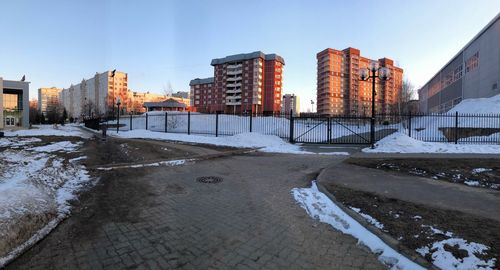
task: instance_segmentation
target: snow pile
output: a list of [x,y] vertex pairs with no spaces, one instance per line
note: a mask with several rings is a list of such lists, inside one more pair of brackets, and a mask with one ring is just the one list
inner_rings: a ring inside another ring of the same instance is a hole
[[91,180],[85,167],[74,162],[68,162],[64,159],[49,153],[51,151],[31,151],[28,145],[22,149],[15,149],[11,148],[0,152],[0,268],[46,235],[62,220],[70,213],[70,201],[76,199],[76,193],[89,184]]
[[458,112],[460,114],[500,114],[500,94],[499,94],[489,98],[483,98],[465,99],[448,111],[449,114]]
[[405,257],[387,245],[379,238],[365,228],[343,211],[336,205],[324,194],[319,191],[314,180],[310,188],[294,188],[291,193],[300,206],[305,209],[309,216],[322,222],[327,223],[343,233],[351,235],[358,239],[358,243],[367,246],[373,253],[377,254],[379,260],[395,269],[424,269],[424,268]]
[[6,137],[18,136],[22,137],[31,136],[72,136],[86,138],[89,136],[84,134],[77,124],[71,124],[69,125],[60,126],[50,125],[34,125],[32,129],[8,130],[4,131]]
[[466,153],[489,154],[496,154],[500,153],[500,145],[477,145],[469,144],[465,145],[446,143],[423,142],[412,138],[400,132],[396,132],[384,138],[375,144],[375,149],[365,148],[362,151],[366,153]]
[[[254,133],[241,133],[233,136],[215,137],[170,133],[155,132],[153,131],[137,129],[138,130],[127,131],[118,133],[114,132],[109,132],[110,135],[126,138],[140,138],[162,140],[167,140],[216,145],[221,146],[226,146],[240,148],[259,148],[259,151],[267,152],[280,153],[305,154],[313,154],[312,152],[302,151],[300,147],[289,143],[277,136],[271,135],[265,135],[253,132]],[[343,155],[349,154],[344,152],[333,152],[329,153],[323,153],[321,154],[336,155],[334,154]]]
[[[489,248],[485,245],[472,242],[467,242],[466,240],[459,238],[450,238],[433,243],[430,247],[426,246],[416,249],[417,252],[423,256],[430,254],[433,261],[433,264],[442,269],[494,269],[496,259],[491,259],[486,261],[482,260],[475,255],[483,255]],[[457,258],[450,252],[445,249],[445,245],[458,248],[458,249],[466,251],[468,255],[463,258]]]
[[474,168],[472,171],[473,174],[479,174],[485,172],[491,172],[492,170],[493,169],[485,168]]
[[49,152],[47,153],[56,152],[61,152],[59,151],[68,152],[73,152],[81,146],[82,144],[81,142],[73,143],[69,141],[63,141],[59,142],[55,142],[47,145],[36,147],[35,147],[28,149],[37,152]]

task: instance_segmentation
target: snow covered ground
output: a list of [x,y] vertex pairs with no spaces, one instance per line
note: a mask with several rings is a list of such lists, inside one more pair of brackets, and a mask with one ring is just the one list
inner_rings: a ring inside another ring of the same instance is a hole
[[5,130],[4,131],[6,137],[19,136],[19,137],[30,136],[70,136],[86,138],[89,136],[82,132],[78,124],[67,124],[63,126],[59,125],[34,125],[31,129]]
[[295,199],[301,207],[305,209],[309,216],[322,222],[329,224],[334,228],[345,234],[349,234],[358,239],[358,244],[366,246],[374,253],[377,254],[379,260],[393,269],[426,269],[410,260],[393,249],[386,244],[378,237],[369,231],[343,211],[329,199],[326,195],[319,191],[313,180],[311,188],[296,188],[291,191]]
[[[305,154],[314,154],[311,152],[303,151],[300,146],[291,144],[282,139],[277,136],[271,135],[265,135],[254,132],[241,133],[233,136],[215,137],[211,136],[189,135],[185,134],[157,132],[140,129],[116,133],[116,131],[109,131],[108,134],[112,136],[116,136],[124,138],[140,138],[160,140],[167,140],[216,145],[221,146],[225,146],[241,148],[259,148],[259,151],[278,153]],[[348,152],[326,152],[320,154],[331,155],[348,155]]]
[[375,149],[365,148],[362,151],[366,153],[465,153],[488,154],[500,154],[500,145],[484,145],[462,144],[426,142],[414,139],[400,132],[396,132],[382,139],[375,144]]
[[[84,157],[82,155],[71,163],[55,153],[75,153],[82,143],[72,143],[68,141],[55,142],[42,146],[35,146],[31,144],[42,142],[37,138],[6,137],[0,140],[1,147],[9,147],[0,152],[0,268],[5,264],[48,233],[63,219],[70,213],[70,201],[75,199],[78,191],[92,182],[85,167],[77,163]],[[54,131],[48,128],[21,130],[15,132],[17,136],[29,136],[33,134],[56,134],[60,136],[76,136],[76,130],[67,129]],[[60,135],[69,133],[73,135]],[[7,136],[15,136],[11,133]]]

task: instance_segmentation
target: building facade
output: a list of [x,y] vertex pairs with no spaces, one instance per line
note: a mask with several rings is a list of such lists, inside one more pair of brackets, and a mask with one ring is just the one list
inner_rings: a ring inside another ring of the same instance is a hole
[[500,94],[500,13],[489,23],[461,50],[435,75],[418,91],[419,97],[419,108],[421,112],[428,113],[443,113],[447,111],[464,99],[473,98],[485,98]]
[[214,68],[214,78],[197,79],[190,81],[192,105],[196,111],[211,113],[217,112],[230,113],[264,113],[268,114],[279,113],[281,109],[281,97],[284,61],[282,57],[275,54],[266,54],[259,51],[251,53],[233,55],[222,58],[214,59],[210,63]]
[[107,71],[102,73],[96,73],[95,76],[89,79],[84,79],[78,84],[72,85],[68,88],[62,90],[60,94],[60,99],[62,104],[67,111],[69,117],[78,118],[86,116],[92,116],[109,114],[115,112],[118,98],[120,98],[121,105],[119,109],[123,112],[129,112],[133,109],[132,102],[128,89],[128,77],[127,73],[116,71]]
[[224,112],[224,107],[222,102],[223,98],[222,95],[216,97],[214,87],[214,77],[201,79],[199,78],[190,81],[190,94],[191,106],[193,110],[197,112],[207,113]]
[[46,116],[47,114],[48,108],[56,108],[60,103],[59,97],[62,90],[61,88],[52,87],[50,88],[39,88],[38,91],[38,109],[42,115]]
[[360,55],[360,50],[350,47],[343,50],[338,50],[329,48],[317,53],[317,113],[323,115],[353,115],[366,116],[371,114],[372,92],[372,80],[360,81],[360,69],[367,68],[372,61],[377,61],[380,67],[385,67],[389,69],[391,73],[391,79],[387,81],[376,80],[376,113],[391,113],[396,104],[401,91],[403,75],[403,69],[395,66],[393,60],[387,58],[383,58],[376,60],[371,60]]
[[299,115],[300,113],[300,101],[299,97],[293,94],[284,94],[283,97],[282,104],[281,113],[288,114],[292,111],[295,116]]
[[142,93],[140,92],[133,92],[131,91],[129,92],[131,96],[129,97],[132,101],[132,107],[131,111],[135,113],[142,113],[146,112],[146,107],[145,109],[144,104],[147,102],[159,102],[164,101],[168,99],[168,95],[163,95],[147,92]]
[[29,82],[23,81],[4,80],[1,76],[0,79],[0,128],[21,127],[29,128]]

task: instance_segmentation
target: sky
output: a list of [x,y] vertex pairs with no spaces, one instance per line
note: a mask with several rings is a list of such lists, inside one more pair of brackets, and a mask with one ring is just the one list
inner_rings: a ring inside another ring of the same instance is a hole
[[194,1],[190,0],[164,1],[89,0],[85,1],[47,0],[7,0],[0,3],[0,77],[18,81],[24,74],[30,83],[30,98],[37,98],[37,88],[54,86],[64,88],[91,77],[97,72],[116,69],[128,73],[129,88],[134,91],[162,93],[171,85],[174,91],[188,91],[190,79],[214,76],[211,59],[261,50],[265,53],[276,53],[285,59],[283,86],[284,93],[293,93],[300,97],[302,111],[311,108],[310,100],[316,100],[316,54],[327,48],[343,49],[349,47],[360,48],[362,56],[375,59],[386,57],[394,60],[404,71],[404,77],[417,87],[422,86],[490,21],[500,12],[500,0],[388,0],[384,1],[360,0],[341,1],[257,0],[250,1],[228,0]]

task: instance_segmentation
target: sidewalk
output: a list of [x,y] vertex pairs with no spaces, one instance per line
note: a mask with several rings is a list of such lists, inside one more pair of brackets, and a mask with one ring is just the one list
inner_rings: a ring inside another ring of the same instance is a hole
[[379,170],[366,168],[358,166],[340,163],[327,167],[318,177],[318,182],[324,185],[332,184],[342,186],[348,188],[377,194],[383,196],[402,200],[410,202],[448,210],[454,210],[469,214],[500,221],[500,192],[492,190],[477,188],[419,177],[394,174]]

